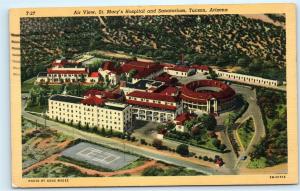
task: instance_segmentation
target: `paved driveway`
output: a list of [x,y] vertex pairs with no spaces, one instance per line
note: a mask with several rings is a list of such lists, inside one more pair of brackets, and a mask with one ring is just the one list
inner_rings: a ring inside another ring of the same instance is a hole
[[[240,156],[235,166],[242,165],[246,165],[249,159],[249,156],[246,161],[241,160],[243,156],[248,156],[248,154],[253,150],[253,146],[259,144],[261,138],[266,136],[265,126],[264,125],[260,108],[257,104],[256,94],[256,90],[245,86],[234,84],[230,86],[238,93],[242,94],[245,99],[249,104],[249,106],[247,110],[236,122],[237,123],[241,123],[247,119],[247,118],[252,117],[254,122],[255,130],[254,136],[253,137],[247,148]],[[241,165],[239,163],[242,161]]]

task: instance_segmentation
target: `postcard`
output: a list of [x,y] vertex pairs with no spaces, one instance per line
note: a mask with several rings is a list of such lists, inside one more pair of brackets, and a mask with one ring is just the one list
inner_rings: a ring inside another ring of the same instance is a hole
[[10,10],[10,50],[12,179],[13,187],[86,187],[212,185],[293,184],[298,182],[297,103],[296,66],[296,20],[294,4],[244,4],[240,5],[189,5],[110,7],[38,8],[18,8]]

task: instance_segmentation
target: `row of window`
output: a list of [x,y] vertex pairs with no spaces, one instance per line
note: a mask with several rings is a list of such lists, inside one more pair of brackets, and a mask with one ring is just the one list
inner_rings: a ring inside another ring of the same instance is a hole
[[[68,108],[73,108],[73,105],[74,105],[75,110],[76,109],[78,108],[79,110],[81,107],[81,105],[75,104],[68,104],[63,103],[59,102],[53,102],[54,105],[63,106],[61,109],[61,107],[57,107],[51,106],[51,109],[59,109],[59,111],[62,111],[73,112],[73,110],[69,110]],[[104,110],[106,114],[115,115],[121,116],[121,112],[117,112],[115,111],[113,112],[108,110],[102,109],[100,109],[100,112],[104,112]],[[92,112],[96,112],[96,109],[88,108],[84,107],[84,111]],[[74,111],[77,112],[76,110]]]
[[[76,124],[80,123],[79,122],[83,124],[81,125],[88,125],[92,127],[99,125],[98,126],[102,125],[100,126],[105,127],[116,128],[121,129],[121,124],[120,122],[116,122],[106,121],[106,126],[104,123],[105,123],[103,119],[102,121],[102,124],[99,124],[100,122],[100,120],[98,120],[98,124],[91,122],[93,123],[91,123],[89,119],[85,121],[79,120],[74,119],[76,120],[74,120],[70,118],[64,118],[60,116],[61,117],[56,116],[56,117],[53,116],[54,119],[58,119],[60,121],[64,121],[68,123],[72,122],[71,121]],[[123,124],[125,126],[127,125],[125,121]],[[114,126],[110,125],[111,126],[107,125],[108,124],[114,124]]]
[[269,84],[276,85],[276,82],[267,80],[252,78],[253,77],[238,76],[231,74],[223,74],[221,73],[218,75],[223,76],[230,78],[241,80],[245,81],[256,82],[265,84]]
[[[152,100],[143,98],[139,98],[128,96],[128,99],[138,101],[147,102],[159,104],[163,104],[163,102],[159,100]],[[170,102],[166,102],[166,100],[164,104],[167,105],[176,106],[176,103]]]
[[[82,74],[48,74],[50,78],[51,77],[81,77]],[[88,75],[84,74],[85,77]]]

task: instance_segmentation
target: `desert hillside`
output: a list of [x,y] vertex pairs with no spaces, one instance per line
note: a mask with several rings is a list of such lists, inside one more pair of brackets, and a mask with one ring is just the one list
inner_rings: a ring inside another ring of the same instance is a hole
[[55,57],[70,57],[75,54],[97,49],[106,50],[117,50],[132,54],[149,56],[160,61],[168,61],[175,62],[179,59],[179,55],[184,55],[186,60],[192,63],[211,65],[216,65],[221,67],[231,65],[239,65],[247,71],[250,64],[263,65],[265,69],[272,68],[271,72],[276,73],[280,70],[284,70],[285,66],[286,37],[284,24],[285,20],[282,15],[267,14],[263,16],[221,15],[173,16],[139,16],[117,17],[79,17],[49,18],[22,18],[21,23],[21,42],[22,64],[25,71],[29,66],[32,73],[41,70]]

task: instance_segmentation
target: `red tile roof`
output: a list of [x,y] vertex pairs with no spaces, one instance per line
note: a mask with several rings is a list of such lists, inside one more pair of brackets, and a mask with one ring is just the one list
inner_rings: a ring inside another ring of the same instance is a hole
[[140,98],[155,100],[171,102],[175,102],[177,101],[175,97],[170,96],[158,93],[153,93],[138,91],[134,91],[126,95],[128,96]]
[[188,72],[190,68],[185,66],[176,66],[172,67],[168,67],[169,70],[171,70],[183,72]]
[[172,111],[176,110],[176,106],[164,105],[162,104],[152,103],[139,101],[126,99],[128,100],[125,101],[129,104],[137,105],[147,107],[156,108],[168,110],[172,110]]
[[92,72],[90,75],[90,77],[99,77],[99,73],[97,72]]
[[[232,99],[235,95],[235,91],[229,86],[228,85],[216,80],[197,80],[199,81],[194,81],[189,83],[185,85],[181,88],[181,98],[188,101],[200,103],[204,103],[208,100],[213,98],[224,101]],[[216,87],[222,89],[218,92],[198,92],[194,90],[198,88],[199,87]]]
[[175,118],[174,122],[175,120],[176,122],[176,124],[179,125],[183,125],[185,121],[191,120],[191,119],[196,117],[197,116],[189,113],[183,113],[179,115]]
[[117,99],[122,95],[115,93],[114,93],[110,91],[101,91],[96,89],[93,89],[86,91],[84,95],[86,97],[95,96],[100,95],[102,99]]
[[191,68],[196,69],[209,71],[209,67],[205,65],[192,65]]
[[81,64],[73,60],[61,59],[63,60],[55,60],[51,63],[52,67],[58,66],[59,67],[64,67],[66,65],[76,65]]
[[89,105],[103,105],[105,101],[104,99],[99,98],[95,96],[91,96],[81,101],[82,104]]
[[51,63],[52,67],[58,66],[61,67],[66,64],[67,64],[67,60],[63,59],[64,60],[55,60]]
[[121,69],[123,73],[127,73],[132,70],[136,70],[137,72],[138,73],[133,76],[135,78],[140,78],[138,79],[144,78],[148,76],[153,73],[157,72],[163,68],[164,67],[159,64],[148,62],[134,61],[130,61],[128,62],[127,62],[121,66]]
[[121,68],[116,68],[114,63],[110,61],[107,61],[103,63],[101,67],[103,70],[109,70],[110,72],[120,74],[121,72]]
[[167,67],[174,67],[175,65],[176,64],[168,63],[161,63],[162,66]]
[[178,80],[176,78],[172,78],[172,76],[165,72],[160,75],[154,78],[154,80],[164,82],[168,84],[176,83]]
[[177,87],[167,86],[166,87],[161,90],[161,89],[158,90],[160,91],[156,93],[158,93],[169,96],[174,96],[178,94],[179,92],[179,91]]
[[47,69],[47,73],[50,74],[86,74],[88,73],[86,69],[84,70],[69,70],[67,69],[63,70]]

